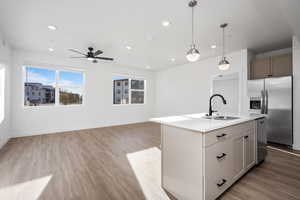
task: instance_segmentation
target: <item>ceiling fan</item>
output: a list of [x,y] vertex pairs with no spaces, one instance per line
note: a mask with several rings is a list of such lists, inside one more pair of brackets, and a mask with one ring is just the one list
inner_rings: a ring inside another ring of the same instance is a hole
[[115,60],[113,58],[105,57],[99,57],[98,55],[102,54],[104,52],[100,50],[94,51],[94,48],[90,47],[89,48],[87,53],[83,53],[77,50],[73,49],[69,49],[69,51],[82,55],[83,56],[72,56],[69,58],[85,58],[94,63],[97,63],[98,62],[97,59],[103,60],[107,60],[111,61]]

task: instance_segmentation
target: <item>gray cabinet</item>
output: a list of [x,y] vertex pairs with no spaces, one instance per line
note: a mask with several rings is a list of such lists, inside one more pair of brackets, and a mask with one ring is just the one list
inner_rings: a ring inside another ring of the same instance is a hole
[[285,76],[292,75],[292,54],[288,54],[280,55],[267,57],[263,58],[258,58],[254,59],[251,63],[250,70],[250,78],[251,80],[256,79],[261,79],[271,77],[280,77]]
[[268,58],[260,58],[253,60],[251,65],[250,72],[250,79],[262,79],[270,76],[271,72],[271,67],[270,63],[271,63],[269,56]]
[[292,75],[292,55],[290,54],[285,54],[287,55],[275,56],[271,57],[271,71],[272,77],[280,77],[285,76]]

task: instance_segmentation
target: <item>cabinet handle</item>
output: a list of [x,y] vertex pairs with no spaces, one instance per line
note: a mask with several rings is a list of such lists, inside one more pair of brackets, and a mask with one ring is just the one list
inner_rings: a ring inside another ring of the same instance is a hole
[[249,136],[244,136],[245,139],[248,139]]
[[220,183],[217,183],[218,188],[219,187],[221,187],[228,181],[226,179],[222,179]]
[[226,136],[228,134],[224,134],[224,133],[220,135],[215,136],[218,138],[221,138]]
[[215,157],[219,160],[220,160],[226,157],[227,154],[226,153],[222,153],[222,154]]

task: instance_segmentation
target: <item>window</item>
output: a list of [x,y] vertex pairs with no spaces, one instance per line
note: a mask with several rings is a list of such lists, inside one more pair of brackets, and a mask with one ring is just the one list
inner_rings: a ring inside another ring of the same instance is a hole
[[[54,70],[45,69],[29,67],[26,67],[26,71],[24,87],[25,91],[24,104],[26,106],[35,106],[50,105],[54,105],[55,103],[56,81],[56,71]],[[52,94],[51,96],[47,97],[45,97],[45,90],[48,88]],[[39,91],[40,92],[35,92],[35,91]]]
[[59,103],[63,105],[78,104],[82,104],[82,100],[83,96],[82,94],[83,88],[83,77],[82,73],[80,73],[60,71],[59,74]]
[[131,103],[134,104],[143,104],[144,102],[144,80],[131,80]]
[[72,72],[62,71],[40,68],[36,68],[28,66],[25,68],[24,91],[24,106],[34,106],[57,105],[65,105],[82,104],[83,94],[82,96],[84,75],[82,72]]
[[113,104],[144,104],[145,102],[145,80],[139,79],[135,79],[118,77],[114,77],[113,80]]
[[127,90],[128,90],[128,79],[118,78],[114,78],[113,83],[113,93],[114,97],[113,102],[115,104],[128,104],[129,102],[129,95],[124,92]]

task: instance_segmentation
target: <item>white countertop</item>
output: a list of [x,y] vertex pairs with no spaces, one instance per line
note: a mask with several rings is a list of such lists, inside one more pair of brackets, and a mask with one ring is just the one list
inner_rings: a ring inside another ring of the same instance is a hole
[[195,114],[191,114],[174,116],[163,117],[159,118],[154,118],[150,119],[150,121],[160,123],[162,124],[176,127],[186,129],[203,133],[209,132],[218,129],[223,128],[241,123],[257,119],[264,117],[264,115],[258,114],[245,115],[241,116],[233,115],[228,115],[230,116],[239,117],[239,119],[229,120],[222,120],[208,119],[202,118],[207,114],[205,113],[199,113]]

